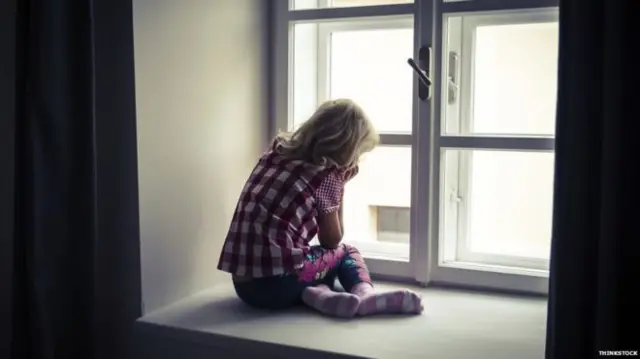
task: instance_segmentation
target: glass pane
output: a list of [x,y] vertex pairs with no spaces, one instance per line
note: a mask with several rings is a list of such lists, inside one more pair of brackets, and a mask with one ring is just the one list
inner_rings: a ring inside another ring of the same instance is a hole
[[331,36],[330,53],[330,98],[351,98],[363,107],[380,133],[410,133],[412,129],[413,75],[411,68],[406,63],[407,59],[412,57],[413,49],[413,27],[406,28],[348,31],[333,32]]
[[293,0],[293,10],[299,10],[323,8],[338,7],[346,7],[369,6],[413,3],[413,0]]
[[[318,35],[319,25],[316,23],[300,23],[293,26],[293,61],[292,77],[293,92],[292,104],[293,112],[292,116],[294,126],[296,127],[309,118],[317,108],[318,104]],[[280,130],[289,130],[287,129],[277,129]]]
[[[463,250],[472,253],[482,253],[505,256],[548,259],[550,248],[552,216],[554,161],[554,153],[541,152],[478,150],[456,150],[446,149],[445,154],[444,195],[441,199],[444,217],[441,223],[445,223],[445,241],[457,240],[458,245],[466,246]],[[453,206],[457,207],[457,228],[447,232],[448,217]]]
[[409,252],[409,219],[411,184],[411,148],[407,146],[379,146],[361,160],[359,174],[346,185],[344,203],[345,242],[383,242],[401,245],[400,252],[408,258]]
[[[540,135],[553,135],[555,131],[555,121],[558,45],[558,22],[523,23],[519,24],[469,26],[461,31],[456,28],[467,22],[472,24],[483,16],[468,16],[459,21],[453,18],[449,23],[449,50],[457,54],[461,52],[459,68],[455,70],[454,58],[449,57],[448,75],[454,77],[460,86],[460,101],[454,101],[460,110],[459,117],[449,101],[446,119],[448,123],[445,127],[448,134],[477,135],[509,135],[513,136]],[[444,96],[450,96],[454,88],[451,84],[445,91]],[[502,21],[490,20],[495,23]]]

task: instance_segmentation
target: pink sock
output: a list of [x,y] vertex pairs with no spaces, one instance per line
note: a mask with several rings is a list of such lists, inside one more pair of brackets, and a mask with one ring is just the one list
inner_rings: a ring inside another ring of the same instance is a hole
[[325,285],[318,285],[320,286],[306,288],[303,292],[302,297],[303,302],[309,306],[325,314],[338,317],[345,318],[353,317],[356,313],[360,303],[360,298],[354,294],[341,292],[335,292]]
[[351,290],[351,292],[361,298],[361,302],[358,309],[358,315],[387,314],[420,314],[423,310],[422,299],[420,295],[410,290],[399,290],[381,293],[377,293],[369,283],[360,283]]

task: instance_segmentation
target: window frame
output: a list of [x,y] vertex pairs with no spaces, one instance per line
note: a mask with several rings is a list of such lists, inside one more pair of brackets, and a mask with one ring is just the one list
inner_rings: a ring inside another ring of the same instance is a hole
[[[318,40],[317,44],[318,64],[318,78],[317,82],[318,94],[318,104],[328,100],[330,96],[331,74],[331,49],[332,35],[337,32],[395,29],[411,29],[415,28],[413,15],[396,15],[381,17],[371,17],[318,23]],[[410,252],[411,244],[405,245],[396,243],[361,241],[350,241],[369,259],[382,259],[390,261],[410,261],[410,256],[406,255]],[[411,146],[413,133],[381,133],[380,146]]]
[[[318,55],[318,104],[328,100],[330,94],[331,56],[331,51],[332,33],[339,32],[396,29],[410,29],[415,28],[415,22],[413,14],[406,15],[395,15],[380,17],[373,17],[331,21],[332,22],[321,22],[318,26],[318,47],[317,51]],[[384,146],[411,146],[411,139],[414,132],[402,133],[387,133],[381,132],[380,144]]]
[[[465,136],[475,137],[469,130],[472,126],[473,116],[473,92],[475,41],[476,29],[481,26],[494,26],[558,22],[558,10],[551,8],[544,8],[516,12],[508,11],[504,12],[474,13],[473,17],[461,18],[458,42],[452,46],[450,36],[449,49],[453,47],[459,51],[458,55],[461,60],[458,73],[459,81],[459,87],[463,92],[459,95],[458,126]],[[470,179],[473,163],[472,159],[473,155],[472,151],[459,151],[459,170],[457,187],[459,196],[463,199],[459,203],[458,223],[456,243],[456,257],[459,262],[481,263],[489,265],[498,265],[518,268],[548,271],[549,267],[549,259],[542,259],[474,252],[469,249],[468,242],[468,211],[471,206],[470,201],[471,186]],[[554,139],[554,134],[539,134],[533,135],[521,134],[519,135],[501,135],[500,137],[512,139],[512,147],[503,151],[533,151],[529,142],[519,141],[524,138],[537,138]],[[443,57],[443,62],[448,63],[449,57],[447,53]],[[450,118],[443,113],[441,118],[449,122]],[[539,152],[548,152],[548,150],[535,150]],[[461,15],[457,14],[452,16],[458,17]],[[470,150],[477,148],[464,148]],[[446,30],[451,30],[447,25]]]
[[[272,88],[275,95],[273,99],[275,104],[272,111],[271,136],[275,135],[278,130],[289,129],[293,123],[293,90],[293,52],[289,45],[294,42],[292,27],[297,23],[318,23],[318,44],[319,56],[328,60],[327,53],[320,48],[328,49],[327,37],[319,35],[322,31],[343,29],[348,30],[359,28],[380,28],[410,21],[415,25],[415,4],[403,4],[291,10],[291,0],[276,0],[273,15],[274,28],[273,73]],[[393,249],[399,245],[392,243],[377,243],[378,248],[386,249],[386,254],[371,248],[363,248],[367,253],[367,264],[372,275],[391,279],[410,280],[415,277],[413,265],[417,261],[411,246],[409,259],[398,255],[401,251]],[[416,111],[414,110],[411,133],[384,133],[380,135],[380,144],[384,146],[411,146],[412,163],[411,174],[412,178],[411,199],[412,212],[415,202],[415,169],[417,161],[415,145]],[[319,60],[318,65],[318,100],[322,101],[328,93],[327,83],[328,67]],[[414,54],[416,38],[414,31]],[[413,93],[417,91],[414,84]],[[362,242],[356,244],[361,246]]]
[[547,294],[548,278],[546,271],[532,269],[524,272],[520,269],[473,263],[447,261],[445,253],[450,251],[441,240],[440,230],[442,183],[441,163],[443,163],[443,148],[461,148],[509,150],[523,146],[532,150],[554,150],[553,138],[522,138],[454,136],[447,136],[440,131],[444,93],[443,48],[444,25],[446,17],[490,11],[523,10],[558,7],[558,0],[522,0],[506,3],[501,0],[421,0],[411,4],[400,4],[296,10],[290,9],[290,0],[275,0],[272,15],[273,46],[271,60],[271,135],[275,135],[277,130],[288,129],[292,119],[292,104],[291,67],[292,54],[288,45],[293,41],[291,27],[297,22],[328,22],[364,18],[414,15],[414,59],[422,46],[432,46],[432,58],[429,74],[434,74],[431,100],[421,101],[417,98],[418,80],[414,78],[413,88],[414,98],[414,121],[409,144],[407,135],[381,134],[381,141],[387,145],[412,145],[411,234],[410,261],[404,261],[381,257],[366,258],[373,276],[415,281],[423,285],[434,284],[484,288],[542,294]]
[[[437,183],[432,183],[434,196],[431,203],[434,208],[432,222],[432,239],[434,243],[430,258],[429,282],[442,283],[542,294],[546,294],[548,285],[548,262],[507,256],[488,256],[466,253],[460,258],[460,246],[466,246],[464,232],[466,225],[466,207],[458,206],[457,231],[464,231],[453,240],[444,235],[443,221],[445,206],[440,204],[447,194],[443,192],[448,186],[441,166],[445,163],[446,150],[469,150],[554,151],[555,141],[552,136],[490,136],[469,134],[464,132],[460,135],[447,133],[441,129],[445,128],[445,110],[447,109],[448,71],[439,71],[448,68],[449,57],[447,39],[449,35],[447,23],[449,19],[469,15],[483,15],[474,22],[463,20],[460,38],[460,68],[458,73],[461,78],[459,85],[460,117],[468,119],[471,97],[471,86],[467,81],[473,77],[468,76],[473,58],[469,39],[474,37],[475,26],[505,23],[505,13],[512,16],[506,23],[528,23],[537,18],[540,13],[557,12],[557,2],[543,0],[535,1],[524,1],[512,8],[504,8],[494,0],[481,0],[474,2],[440,2],[440,11],[436,11],[436,40],[436,56],[440,59],[436,73],[439,77],[435,92],[440,97],[436,99],[436,119],[434,119],[434,155],[439,153],[434,164],[434,170]],[[458,194],[467,192],[470,169],[469,151],[456,151],[459,155],[456,165],[459,172],[455,186]],[[468,129],[469,124],[461,120],[457,126]]]

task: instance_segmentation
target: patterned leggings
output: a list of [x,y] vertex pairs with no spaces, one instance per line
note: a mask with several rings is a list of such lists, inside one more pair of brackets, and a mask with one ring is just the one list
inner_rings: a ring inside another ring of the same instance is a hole
[[333,289],[336,277],[346,291],[350,291],[355,285],[363,282],[372,283],[368,269],[359,251],[354,247],[342,243],[336,250],[328,250],[318,246],[312,246],[302,268],[295,274],[287,274],[273,277],[257,278],[246,281],[234,281],[234,285],[237,295],[246,303],[253,306],[266,309],[285,309],[300,304],[303,290],[308,287],[324,284]]

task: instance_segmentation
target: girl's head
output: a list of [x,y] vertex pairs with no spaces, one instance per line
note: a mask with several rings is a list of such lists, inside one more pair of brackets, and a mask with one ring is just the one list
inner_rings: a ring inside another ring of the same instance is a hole
[[348,169],[357,165],[361,155],[374,149],[379,141],[379,137],[375,129],[361,108],[351,100],[345,99],[339,99],[324,102],[305,123],[293,132],[279,134],[276,139],[278,144],[277,151],[285,157],[304,160],[318,166],[329,167],[335,167],[339,169]]

